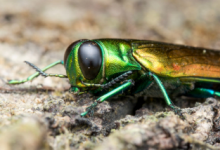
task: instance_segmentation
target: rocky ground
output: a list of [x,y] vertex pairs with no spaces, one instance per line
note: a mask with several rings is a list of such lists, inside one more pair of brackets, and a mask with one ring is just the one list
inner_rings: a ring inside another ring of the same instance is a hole
[[[0,0],[0,105],[0,150],[14,149],[18,150],[29,149],[63,149],[67,150],[81,149],[85,150],[100,149],[132,149],[220,149],[220,104],[218,99],[210,98],[205,100],[185,99],[177,99],[173,102],[183,109],[184,121],[177,116],[165,105],[164,100],[144,97],[136,98],[130,96],[116,97],[99,105],[96,110],[93,118],[80,118],[80,113],[84,112],[85,108],[91,104],[96,97],[89,94],[83,94],[79,95],[67,92],[70,86],[67,79],[39,77],[31,82],[20,85],[6,85],[8,79],[23,79],[35,72],[22,61],[27,60],[41,68],[57,60],[62,60],[66,47],[72,42],[79,39],[110,38],[121,38],[144,39],[211,48],[220,50],[220,32],[219,28],[220,18],[220,1],[211,0],[207,1],[196,0],[192,1],[182,1],[166,0],[162,1],[122,0],[110,0],[106,1],[98,0],[91,1],[87,0],[82,1],[70,0],[30,0]],[[61,65],[51,69],[47,72],[65,74],[65,69]]]

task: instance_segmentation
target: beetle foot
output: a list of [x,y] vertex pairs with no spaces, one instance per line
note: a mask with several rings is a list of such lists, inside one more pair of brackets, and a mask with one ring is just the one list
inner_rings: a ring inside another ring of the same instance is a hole
[[94,102],[91,106],[87,107],[85,112],[80,115],[83,117],[87,115],[90,117],[93,117],[94,113],[94,110],[98,103],[96,102],[98,101]]
[[88,116],[92,118],[94,114],[94,110],[95,106],[90,106],[86,108],[86,112],[88,113]]
[[170,106],[173,110],[175,114],[179,116],[182,120],[185,120],[185,118],[181,109],[181,108],[178,107],[172,104]]

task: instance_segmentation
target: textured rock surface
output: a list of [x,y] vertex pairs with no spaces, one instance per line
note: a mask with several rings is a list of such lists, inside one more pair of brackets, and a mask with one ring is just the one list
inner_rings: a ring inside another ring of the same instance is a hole
[[[220,33],[219,26],[220,2],[215,0],[203,1],[199,0],[189,1],[180,1],[166,0],[162,1],[122,0],[110,0],[106,1],[98,0],[91,1],[87,0],[82,1],[72,0],[30,0],[0,0],[0,105],[0,149],[67,149],[80,149],[85,150],[102,149],[216,149],[220,148],[220,105],[218,99],[209,98],[205,100],[185,99],[175,99],[174,103],[182,109],[186,120],[182,120],[166,107],[164,100],[146,97],[135,98],[130,96],[117,97],[101,104],[97,107],[93,118],[82,118],[78,115],[97,98],[89,94],[76,95],[68,92],[70,86],[67,79],[47,78],[39,77],[31,82],[20,85],[7,85],[6,81],[10,79],[23,79],[35,72],[22,61],[27,60],[41,68],[55,61],[63,59],[65,48],[73,41],[84,38],[90,39],[97,38],[125,38],[154,40],[216,49],[220,49]],[[64,66],[56,66],[47,72],[65,74]]]

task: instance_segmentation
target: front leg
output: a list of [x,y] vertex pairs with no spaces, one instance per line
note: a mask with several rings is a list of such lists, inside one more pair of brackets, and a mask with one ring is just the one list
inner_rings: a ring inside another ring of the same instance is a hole
[[72,86],[71,86],[69,90],[69,92],[78,93],[80,92],[79,88]]
[[134,85],[134,81],[130,79],[130,80],[125,81],[123,84],[109,92],[97,99],[91,106],[87,107],[85,112],[81,114],[82,117],[88,114],[90,115],[88,116],[92,116],[94,112],[94,108],[100,103],[104,102],[105,101],[109,98],[124,92],[125,91]]

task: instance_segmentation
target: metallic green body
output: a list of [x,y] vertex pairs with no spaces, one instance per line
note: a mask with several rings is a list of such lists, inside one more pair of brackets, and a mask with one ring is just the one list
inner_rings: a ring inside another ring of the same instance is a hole
[[127,41],[121,40],[115,40],[103,39],[101,40],[91,40],[96,42],[101,48],[103,57],[102,60],[103,63],[99,73],[95,79],[93,80],[87,80],[83,75],[80,68],[78,60],[78,49],[79,47],[84,41],[77,44],[71,52],[67,59],[66,68],[66,72],[68,77],[70,81],[70,84],[77,87],[83,88],[87,87],[80,81],[82,81],[86,83],[96,83],[94,84],[102,83],[106,83],[106,78],[110,78],[116,74],[122,73],[131,70],[141,70],[141,67],[139,63],[133,58],[132,53],[131,45]]
[[[202,53],[203,48],[198,48],[196,49],[192,47],[169,44],[151,41],[133,40],[111,39],[99,39],[97,40],[91,40],[98,44],[101,48],[103,56],[103,61],[102,66],[98,75],[94,80],[86,80],[80,70],[77,55],[78,48],[82,43],[78,43],[67,59],[66,71],[71,84],[76,87],[96,93],[103,89],[99,86],[95,86],[95,84],[104,84],[109,82],[124,72],[131,70],[136,71],[128,78],[134,81],[135,85],[131,87],[128,93],[138,95],[136,96],[145,95],[155,97],[164,97],[167,104],[173,108],[177,108],[172,103],[168,95],[174,97],[180,95],[187,95],[186,92],[195,97],[205,97],[217,95],[218,96],[219,92],[214,92],[214,90],[199,88],[195,89],[195,83],[202,83],[207,82],[213,84],[219,84],[220,80],[215,77],[220,75],[216,74],[209,74],[212,67],[216,70],[220,69],[220,64],[213,61],[205,62],[206,55]],[[121,84],[117,85],[109,88],[106,92],[107,97],[103,98],[102,101],[103,101],[112,96],[119,93],[128,87],[120,88],[115,88]],[[87,109],[86,113],[82,114],[84,116],[96,106],[99,99]],[[205,50],[211,56],[220,54],[212,50]],[[210,65],[211,67],[204,71],[197,68],[205,65]],[[190,52],[191,49],[197,52],[194,58],[189,56],[196,52]],[[189,67],[196,70],[189,71]],[[181,52],[185,49],[185,53]]]
[[[72,91],[78,91],[79,88],[82,91],[88,91],[97,94],[102,93],[102,96],[94,102],[91,106],[86,109],[86,112],[81,114],[83,117],[89,113],[92,114],[95,106],[113,96],[126,91],[130,94],[138,96],[144,95],[152,97],[164,97],[168,106],[174,109],[175,113],[180,111],[180,109],[174,106],[171,101],[170,96],[173,98],[180,95],[196,97],[201,97],[220,96],[219,88],[220,80],[220,52],[208,49],[163,43],[159,42],[140,40],[108,39],[98,39],[94,40],[81,40],[72,47],[68,52],[70,51],[69,55],[63,59],[66,60],[65,67],[68,78],[72,87]],[[102,61],[101,68],[95,78],[91,80],[85,78],[81,70],[82,69],[79,64],[78,53],[79,47],[86,41],[91,41],[96,43],[100,47],[102,55]],[[29,62],[29,65],[36,69],[38,72],[28,78],[29,79],[19,81],[15,80],[9,81],[9,84],[19,84],[33,79],[39,75],[47,76],[66,77],[65,75],[57,75],[44,73],[47,69],[52,67],[55,65],[64,62],[58,61],[41,70]]]

